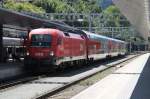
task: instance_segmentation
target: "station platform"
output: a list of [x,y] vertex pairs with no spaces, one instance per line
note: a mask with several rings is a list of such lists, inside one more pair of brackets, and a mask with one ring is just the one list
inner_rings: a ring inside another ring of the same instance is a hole
[[150,53],[148,53],[143,55],[142,55],[135,59],[133,61],[109,75],[95,84],[91,86],[75,96],[70,99],[149,99],[150,97],[150,57]]

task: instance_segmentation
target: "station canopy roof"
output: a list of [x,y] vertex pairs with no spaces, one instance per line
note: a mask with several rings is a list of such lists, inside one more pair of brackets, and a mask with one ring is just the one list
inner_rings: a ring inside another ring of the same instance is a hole
[[6,9],[0,8],[0,24],[14,25],[17,26],[31,29],[43,27],[55,28],[59,29],[63,31],[73,31],[78,30],[78,29],[71,27],[65,24],[62,24],[59,22],[52,21],[44,19],[39,18],[24,14],[14,11],[11,11]]

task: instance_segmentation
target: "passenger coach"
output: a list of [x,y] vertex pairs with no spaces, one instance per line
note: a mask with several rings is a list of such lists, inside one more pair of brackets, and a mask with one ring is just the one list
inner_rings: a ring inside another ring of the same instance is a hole
[[119,40],[115,39],[100,35],[92,33],[86,31],[82,31],[86,33],[87,37],[88,54],[88,58],[91,60],[95,60],[102,59],[108,57],[112,57],[120,55],[125,55],[126,53],[126,42]]

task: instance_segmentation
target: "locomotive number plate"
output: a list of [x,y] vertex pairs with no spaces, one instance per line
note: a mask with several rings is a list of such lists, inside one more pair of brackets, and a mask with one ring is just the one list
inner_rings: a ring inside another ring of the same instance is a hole
[[44,56],[44,54],[42,53],[35,53],[35,56]]

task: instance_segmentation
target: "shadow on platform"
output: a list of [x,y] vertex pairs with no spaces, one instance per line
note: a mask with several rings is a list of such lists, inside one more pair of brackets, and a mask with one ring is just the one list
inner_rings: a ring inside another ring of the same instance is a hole
[[150,56],[140,76],[137,84],[132,94],[130,99],[150,99]]

